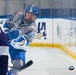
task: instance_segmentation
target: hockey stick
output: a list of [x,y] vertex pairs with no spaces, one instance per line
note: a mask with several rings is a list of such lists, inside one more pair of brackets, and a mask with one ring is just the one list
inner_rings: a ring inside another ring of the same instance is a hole
[[23,16],[21,13],[18,17],[18,12],[16,12],[13,16],[13,18],[11,22],[10,19],[5,22],[7,22],[14,25],[14,27],[9,31],[11,32],[16,30],[19,24],[20,23]]
[[10,66],[10,68],[13,68],[21,71],[22,70],[27,68],[33,64],[33,61],[31,60],[29,60],[24,66],[20,67],[14,67]]
[[6,20],[1,20],[0,23],[1,24],[5,23],[3,22],[5,21],[7,23],[13,24],[15,26],[11,28],[10,32],[15,31],[17,28],[19,24],[20,23],[23,16],[21,13],[18,17],[18,12],[16,11],[10,18]]
[[1,20],[0,23],[1,24],[2,24],[6,21],[12,20],[15,15],[16,15],[17,11],[11,16],[10,17],[10,18],[5,20]]
[[34,39],[38,39],[39,38],[44,37],[42,33],[40,34],[35,35]]
[[47,36],[46,35],[46,31],[42,32],[44,33],[39,33],[35,35],[34,39],[38,39],[39,38]]

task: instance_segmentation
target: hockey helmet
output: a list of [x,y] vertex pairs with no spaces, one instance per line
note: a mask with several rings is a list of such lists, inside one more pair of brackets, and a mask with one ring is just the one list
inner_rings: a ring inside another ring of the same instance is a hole
[[25,10],[25,14],[27,12],[31,12],[37,16],[39,12],[39,10],[37,6],[33,5],[29,5]]

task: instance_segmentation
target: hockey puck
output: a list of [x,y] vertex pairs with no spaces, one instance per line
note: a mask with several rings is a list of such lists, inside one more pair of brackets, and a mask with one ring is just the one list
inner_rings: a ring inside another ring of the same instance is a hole
[[69,66],[68,70],[69,69],[70,70],[74,70],[74,66]]

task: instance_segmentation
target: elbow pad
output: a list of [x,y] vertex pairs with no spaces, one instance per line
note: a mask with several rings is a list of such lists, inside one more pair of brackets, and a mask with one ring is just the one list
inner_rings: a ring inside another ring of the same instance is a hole
[[3,32],[6,34],[10,33],[9,32],[8,24],[6,22],[3,26]]

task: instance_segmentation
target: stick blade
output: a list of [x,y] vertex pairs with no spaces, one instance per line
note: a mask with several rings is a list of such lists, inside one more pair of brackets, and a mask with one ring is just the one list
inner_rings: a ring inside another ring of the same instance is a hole
[[32,59],[31,61],[30,59],[25,65],[21,67],[21,71],[22,70],[32,65],[33,63]]
[[21,67],[9,67],[12,68],[22,71],[20,70],[23,70],[29,67],[34,63],[32,62],[34,61],[30,60],[28,62]]

